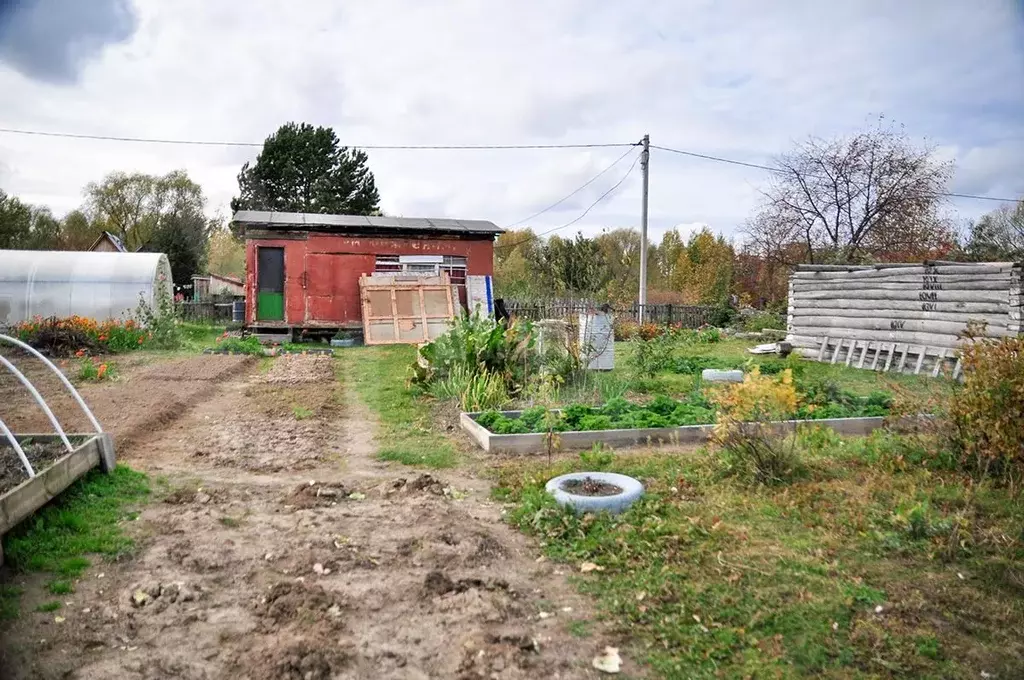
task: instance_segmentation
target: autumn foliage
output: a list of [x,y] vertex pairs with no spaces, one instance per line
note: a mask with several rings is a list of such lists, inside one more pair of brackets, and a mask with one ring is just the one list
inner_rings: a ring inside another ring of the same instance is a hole
[[960,349],[964,378],[963,385],[954,392],[950,407],[950,418],[953,429],[953,444],[960,456],[962,464],[976,473],[1000,477],[1012,485],[1018,485],[1024,477],[1024,337],[999,339],[975,338]]

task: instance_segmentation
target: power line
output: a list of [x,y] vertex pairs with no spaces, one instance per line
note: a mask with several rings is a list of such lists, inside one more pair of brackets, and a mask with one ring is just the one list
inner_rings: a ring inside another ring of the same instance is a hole
[[632,148],[626,150],[621,156],[590,179],[588,181],[554,203],[539,211],[527,217],[507,225],[506,228],[510,228],[531,220],[558,206],[587,187],[614,167],[626,157],[631,152]]
[[569,227],[575,224],[581,220],[597,205],[622,185],[624,181],[628,178],[635,168],[641,156],[638,154],[634,159],[632,164],[623,176],[611,187],[606,191],[584,210],[581,214],[571,221],[567,223],[509,244],[503,244],[495,246],[494,250],[500,250],[514,248],[529,241]]
[[[720,157],[661,146],[651,144],[651,148],[696,158],[735,165],[757,169],[780,174],[787,174],[786,170],[779,168]],[[1001,202],[1016,203],[1023,199],[1006,198],[949,192],[928,192],[936,196],[950,197]]]
[[[262,147],[264,142],[251,142],[171,139],[132,137],[29,130],[6,128],[0,128],[0,133],[47,137],[171,145],[250,147]],[[542,149],[567,149],[632,147],[636,143],[592,143],[588,144],[509,144],[487,145],[368,145],[348,144],[349,147],[374,150],[519,150]]]

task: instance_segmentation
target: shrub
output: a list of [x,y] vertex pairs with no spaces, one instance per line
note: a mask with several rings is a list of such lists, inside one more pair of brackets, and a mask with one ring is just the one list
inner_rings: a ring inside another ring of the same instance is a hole
[[101,322],[81,316],[63,318],[51,317],[46,319],[38,317],[17,324],[14,328],[15,337],[52,356],[69,356],[79,351],[96,353],[101,352],[118,353],[140,348],[148,344],[151,338],[150,331],[132,319],[124,321],[108,320]]
[[162,292],[157,295],[155,305],[148,304],[143,298],[141,292],[135,315],[147,330],[152,347],[159,349],[176,349],[182,345],[182,338],[179,326],[178,314],[174,306],[173,300],[169,294]]
[[775,430],[769,423],[787,418],[797,407],[797,394],[789,370],[783,371],[776,379],[761,375],[757,367],[746,375],[743,383],[726,386],[716,393],[715,400],[719,408],[714,438],[722,446],[727,473],[741,475],[758,484],[773,484],[788,481],[801,472],[803,468],[796,449],[796,438]]
[[516,393],[523,387],[531,359],[530,350],[533,346],[532,326],[515,321],[507,324],[503,320],[499,322],[475,312],[454,320],[448,332],[420,348],[418,359],[413,366],[413,383],[425,389],[436,382],[445,380],[453,370],[461,369],[471,374],[486,372],[497,377],[505,383],[507,393]]
[[620,321],[616,320],[613,324],[614,341],[627,341],[632,339],[638,334],[639,326],[635,321],[625,320]]
[[627,359],[627,366],[633,375],[639,379],[647,379],[652,378],[658,373],[670,367],[674,345],[672,337],[667,334],[648,339],[640,337],[630,341],[631,349]]
[[743,323],[743,329],[748,332],[759,332],[766,328],[773,329],[786,329],[786,324],[781,316],[770,311],[763,310],[746,317]]
[[949,415],[952,428],[951,441],[963,467],[981,476],[990,475],[1003,478],[1012,485],[1019,483],[1024,472],[1024,367],[1024,338],[1006,338],[1002,339],[974,338],[960,348],[964,379],[962,387],[955,388],[950,404]]
[[260,355],[264,355],[264,349],[256,336],[249,336],[245,338],[230,336],[226,332],[217,339],[217,349],[241,354]]
[[665,327],[651,322],[647,322],[640,325],[637,333],[642,340],[651,340],[659,337],[663,335],[665,331]]

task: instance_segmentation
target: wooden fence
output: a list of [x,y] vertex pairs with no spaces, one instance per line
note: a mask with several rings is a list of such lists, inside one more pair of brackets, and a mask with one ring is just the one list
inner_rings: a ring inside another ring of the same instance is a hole
[[195,322],[218,324],[225,324],[232,321],[233,301],[219,302],[211,301],[184,301],[176,304],[176,309],[183,320]]
[[[601,305],[585,301],[531,301],[505,300],[505,307],[511,316],[534,320],[550,318],[565,318],[593,310],[606,310],[613,314],[616,321],[638,321],[641,307],[639,304],[625,305]],[[686,328],[697,328],[711,323],[716,308],[712,306],[668,304],[649,304],[644,306],[644,321],[661,325],[675,325]]]

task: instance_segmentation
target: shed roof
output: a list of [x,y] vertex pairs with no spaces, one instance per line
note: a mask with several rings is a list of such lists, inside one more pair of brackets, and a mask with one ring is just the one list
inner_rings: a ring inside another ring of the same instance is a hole
[[265,228],[300,229],[346,232],[364,230],[374,230],[404,232],[426,232],[452,234],[497,234],[505,231],[492,222],[481,220],[465,220],[441,218],[415,218],[283,212],[241,210],[234,213],[232,222],[243,225],[259,226]]

